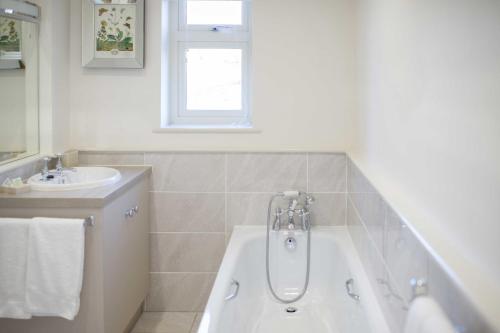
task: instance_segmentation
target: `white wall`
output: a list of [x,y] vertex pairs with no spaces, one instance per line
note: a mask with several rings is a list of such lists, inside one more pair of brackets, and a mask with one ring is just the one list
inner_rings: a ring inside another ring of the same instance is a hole
[[70,5],[67,0],[36,0],[35,2],[41,7],[40,44],[40,100],[39,104],[40,114],[40,128],[41,150],[43,154],[62,152],[70,148],[70,126],[69,93],[70,86],[69,73],[69,30],[70,22],[69,12]]
[[399,0],[360,0],[359,32],[360,36],[360,99],[362,103],[357,116],[357,136],[353,149],[354,159],[386,196],[444,258],[463,280],[476,301],[499,322],[500,314],[498,309],[500,269],[500,15],[500,2],[495,0]]
[[349,0],[290,0],[285,2],[278,0],[253,0],[253,109],[255,125],[262,132],[249,134],[178,134],[153,133],[153,129],[159,128],[160,106],[161,0],[146,1],[146,13],[145,68],[141,70],[99,69],[82,69],[81,64],[81,0],[71,0],[71,7],[70,98],[72,147],[82,149],[147,150],[178,149],[183,150],[193,149],[276,150],[296,149],[344,151],[352,133],[351,116],[355,106],[355,94],[353,44],[354,11],[353,2]]

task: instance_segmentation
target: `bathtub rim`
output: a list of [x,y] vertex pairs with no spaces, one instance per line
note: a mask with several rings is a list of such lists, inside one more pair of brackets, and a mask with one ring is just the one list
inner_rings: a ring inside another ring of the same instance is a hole
[[[204,310],[201,322],[197,333],[211,333],[210,328],[216,326],[225,303],[224,298],[231,282],[234,270],[241,253],[245,247],[244,244],[254,240],[265,236],[266,230],[266,226],[258,225],[239,225],[234,227],[206,306]],[[373,333],[389,333],[391,332],[382,311],[361,261],[352,241],[351,237],[346,226],[312,226],[312,232],[315,236],[332,238],[336,245],[339,249],[352,275],[356,281],[356,286],[361,296],[361,300],[368,322]],[[216,323],[209,326],[210,322]]]

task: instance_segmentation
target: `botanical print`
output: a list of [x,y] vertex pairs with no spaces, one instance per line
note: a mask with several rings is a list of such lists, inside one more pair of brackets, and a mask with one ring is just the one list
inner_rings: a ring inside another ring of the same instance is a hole
[[95,19],[96,43],[95,45],[96,57],[103,58],[128,58],[135,57],[135,32],[136,10],[135,5],[95,5]]
[[18,54],[21,50],[21,25],[20,21],[4,17],[0,17],[0,56],[5,56],[9,53],[13,53]]

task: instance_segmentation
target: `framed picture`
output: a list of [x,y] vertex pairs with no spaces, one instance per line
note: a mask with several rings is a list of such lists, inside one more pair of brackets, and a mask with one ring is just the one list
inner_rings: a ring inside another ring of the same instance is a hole
[[22,58],[21,53],[21,37],[22,35],[21,28],[22,30],[21,21],[14,19],[6,17],[0,17],[0,59],[5,60],[19,60]]
[[103,68],[144,68],[143,57],[144,51],[144,0],[82,0],[82,66],[86,67]]

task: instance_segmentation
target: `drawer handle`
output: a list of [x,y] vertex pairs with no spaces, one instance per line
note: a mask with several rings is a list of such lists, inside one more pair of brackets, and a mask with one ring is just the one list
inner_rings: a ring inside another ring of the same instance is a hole
[[139,207],[137,206],[134,207],[125,211],[125,214],[124,214],[126,218],[131,218],[135,216],[139,211]]

